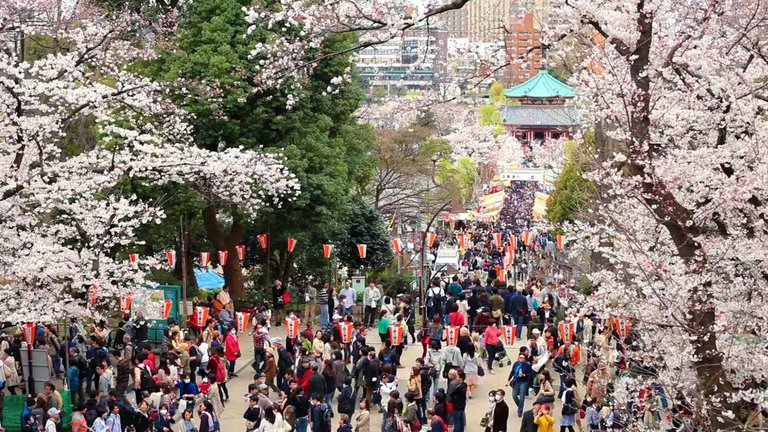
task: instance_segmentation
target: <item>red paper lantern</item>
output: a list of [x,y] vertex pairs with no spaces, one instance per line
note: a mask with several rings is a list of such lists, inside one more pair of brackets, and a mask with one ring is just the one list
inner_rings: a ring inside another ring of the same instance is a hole
[[164,300],[160,305],[160,312],[164,319],[167,319],[170,315],[172,308],[172,300]]
[[166,255],[168,263],[171,268],[174,268],[176,264],[176,251],[166,251]]
[[497,246],[497,248],[501,248],[502,246],[502,233],[498,232],[496,233],[494,233],[493,238],[494,236],[494,240]]
[[556,237],[557,245],[557,249],[561,251],[564,251],[564,240],[563,235],[557,235]]
[[210,262],[210,258],[211,256],[210,252],[200,252],[199,256],[200,260],[200,264],[202,268],[207,268]]
[[400,239],[396,238],[395,238],[391,240],[393,249],[398,256],[402,255],[402,243]]
[[502,334],[503,340],[506,345],[513,345],[515,341],[516,335],[516,329],[517,329],[516,325],[502,325]]
[[195,306],[193,313],[193,325],[197,328],[203,328],[207,321],[209,314],[209,308],[202,306]]
[[616,318],[618,319],[614,319],[614,324],[618,334],[621,338],[625,338],[629,336],[630,326],[630,319],[620,319]]
[[130,309],[132,301],[132,297],[130,293],[126,293],[128,294],[122,294],[120,297],[120,309],[123,314],[128,313]]
[[138,262],[139,258],[139,254],[137,253],[131,253],[127,256],[129,257],[129,261],[131,264],[135,264]]
[[323,244],[323,255],[326,260],[330,258],[332,250],[332,244]]
[[352,342],[352,337],[354,328],[354,324],[350,322],[344,321],[339,324],[339,328],[343,344],[348,344]]
[[435,241],[436,239],[436,233],[432,232],[428,232],[430,233],[427,233],[427,245],[428,249],[432,249]]
[[460,234],[459,237],[459,245],[461,249],[465,249],[466,243],[466,241],[465,234]]
[[36,331],[36,324],[32,323],[27,323],[22,326],[23,335],[29,349],[31,350],[33,346],[35,341]]
[[285,319],[285,321],[287,334],[287,338],[292,339],[297,338],[300,330],[301,320],[293,315],[292,315]]
[[357,247],[359,256],[361,259],[365,259],[366,258],[367,250],[367,245],[365,244],[358,244]]
[[221,266],[225,266],[227,264],[228,260],[228,251],[222,250],[221,250],[217,252],[217,256],[219,263]]
[[460,334],[461,327],[452,326],[444,328],[444,338],[447,344],[455,346],[457,345]]
[[293,253],[294,250],[296,245],[297,240],[293,238],[288,238],[287,241],[287,249],[289,253]]
[[558,338],[565,342],[573,342],[575,334],[575,323],[568,321],[561,321],[558,325]]
[[244,260],[246,256],[246,249],[245,245],[238,245],[235,247],[238,258],[238,260],[243,261],[245,261]]
[[523,242],[526,246],[530,246],[531,245],[531,241],[532,239],[529,231],[524,231],[522,234],[522,238]]
[[260,246],[263,250],[267,250],[268,243],[266,242],[268,241],[267,234],[261,234],[257,236],[257,240]]
[[247,331],[248,324],[250,317],[250,313],[246,312],[236,312],[235,315],[236,323],[237,327],[237,331],[242,333]]

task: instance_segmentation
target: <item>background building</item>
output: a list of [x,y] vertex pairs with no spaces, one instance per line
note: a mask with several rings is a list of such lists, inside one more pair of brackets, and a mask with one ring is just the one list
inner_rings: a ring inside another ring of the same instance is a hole
[[403,36],[395,38],[383,44],[366,48],[360,51],[356,58],[356,68],[363,86],[369,89],[374,96],[376,93],[391,94],[403,91],[414,91],[432,89],[437,83],[438,78],[446,74],[448,33],[442,26],[433,25],[425,25],[406,31]]
[[534,14],[528,13],[524,15],[525,16],[506,32],[504,42],[507,61],[513,63],[504,69],[504,76],[503,81],[505,85],[510,86],[524,82],[537,74],[538,70],[542,67],[543,53],[540,47],[542,34],[535,24],[536,20]]

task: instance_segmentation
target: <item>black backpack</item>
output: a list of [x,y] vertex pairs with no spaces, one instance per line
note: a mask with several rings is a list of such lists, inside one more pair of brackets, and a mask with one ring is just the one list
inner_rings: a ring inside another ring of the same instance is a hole
[[141,382],[141,389],[143,390],[150,391],[154,388],[156,384],[149,369],[145,366],[143,367],[139,366],[140,370]]
[[432,378],[430,374],[430,369],[434,370],[434,368],[426,367],[427,366],[420,368],[419,372],[421,381],[422,394],[427,394],[431,388],[432,382]]

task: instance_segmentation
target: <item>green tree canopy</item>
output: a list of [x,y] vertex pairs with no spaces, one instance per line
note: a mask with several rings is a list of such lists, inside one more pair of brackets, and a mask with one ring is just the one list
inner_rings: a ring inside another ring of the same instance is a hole
[[563,170],[555,183],[555,189],[548,200],[546,216],[549,221],[556,224],[573,221],[578,218],[578,213],[584,209],[594,193],[594,185],[588,180],[583,177],[587,167],[584,155],[584,148],[580,149],[574,141],[568,141],[565,146],[566,161]]
[[[337,248],[337,255],[340,261],[352,269],[362,266],[378,271],[386,269],[394,258],[391,248],[390,237],[380,213],[371,205],[362,201],[355,203],[345,220],[345,228],[336,240]],[[360,243],[367,245],[366,260],[360,259],[357,247]]]

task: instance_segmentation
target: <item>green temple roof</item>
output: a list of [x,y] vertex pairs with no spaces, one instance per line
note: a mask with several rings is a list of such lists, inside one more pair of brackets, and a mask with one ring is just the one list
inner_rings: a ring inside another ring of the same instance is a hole
[[561,97],[570,98],[575,97],[576,93],[573,87],[569,86],[550,75],[548,71],[542,69],[533,77],[523,83],[513,87],[504,91],[505,96],[511,98],[550,98]]

